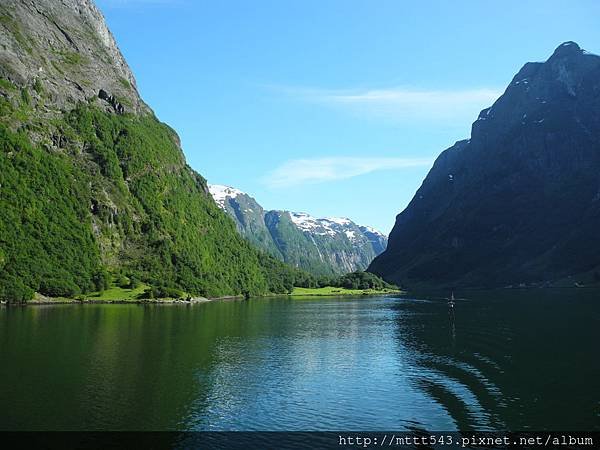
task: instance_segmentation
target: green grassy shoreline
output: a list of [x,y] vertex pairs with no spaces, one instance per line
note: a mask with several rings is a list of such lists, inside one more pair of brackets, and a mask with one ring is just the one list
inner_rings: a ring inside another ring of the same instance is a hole
[[[148,287],[141,284],[138,288],[132,289],[113,287],[102,292],[93,293],[76,298],[57,297],[53,298],[38,295],[33,299],[25,303],[16,303],[12,305],[49,305],[72,304],[190,304],[221,300],[244,299],[242,295],[210,298],[200,297],[191,297],[175,299],[171,298],[143,299],[138,297]],[[390,289],[350,289],[334,287],[310,288],[296,288],[289,294],[275,294],[263,297],[287,297],[291,298],[361,296],[401,294],[405,291]]]
[[291,294],[288,296],[295,297],[325,297],[348,296],[363,296],[376,295],[399,294],[405,293],[404,291],[397,289],[391,289],[387,288],[381,289],[351,289],[327,286],[328,287],[314,288],[305,288],[295,287]]

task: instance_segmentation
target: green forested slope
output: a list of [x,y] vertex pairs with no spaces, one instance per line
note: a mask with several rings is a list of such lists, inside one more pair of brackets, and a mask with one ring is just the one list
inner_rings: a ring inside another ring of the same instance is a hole
[[6,126],[0,124],[0,187],[0,297],[4,300],[22,301],[31,298],[34,289],[52,295],[71,295],[83,290],[89,290],[102,283],[98,277],[101,273],[100,254],[93,235],[87,206],[91,197],[87,183],[79,183],[80,175],[70,159],[60,154],[50,154],[32,146],[25,135],[9,131]]
[[101,109],[102,100],[93,98],[69,111],[42,119],[38,113],[45,100],[43,85],[38,80],[36,89],[20,88],[4,79],[0,86],[0,262],[0,299],[11,301],[28,300],[36,291],[49,296],[70,296],[105,288],[113,276],[123,275],[143,280],[151,285],[176,288],[192,294],[211,296],[290,291],[297,272],[254,249],[239,236],[231,219],[217,207],[207,193],[205,180],[187,166],[174,132],[151,114],[114,114]]

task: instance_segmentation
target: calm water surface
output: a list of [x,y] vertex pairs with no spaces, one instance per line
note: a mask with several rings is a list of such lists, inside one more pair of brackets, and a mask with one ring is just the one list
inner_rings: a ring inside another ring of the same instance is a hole
[[0,308],[0,429],[113,430],[333,430],[340,429],[373,430],[477,430],[494,429],[525,430],[600,430],[600,295],[596,290],[540,291],[473,293],[458,302],[454,321],[449,316],[444,300],[433,298],[396,298],[260,299],[179,306],[103,305]]

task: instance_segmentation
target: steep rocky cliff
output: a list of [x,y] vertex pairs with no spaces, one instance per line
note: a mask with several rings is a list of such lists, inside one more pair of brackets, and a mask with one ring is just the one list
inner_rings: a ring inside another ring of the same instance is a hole
[[527,63],[514,78],[502,96],[489,108],[483,110],[473,125],[471,139],[458,142],[440,155],[409,205],[397,218],[386,251],[373,261],[369,270],[390,281],[407,285],[462,286],[507,286],[588,283],[600,281],[600,116],[600,58],[581,49],[576,43],[567,42],[559,46],[545,63]]
[[[129,112],[150,112],[137,93],[135,78],[120,51],[100,12],[91,0],[1,0],[0,5],[0,41],[2,48],[0,55],[0,77],[11,81],[20,86],[34,87],[38,83],[44,87],[46,108],[70,109],[76,104],[98,96],[102,89],[115,98]],[[115,109],[109,102],[97,102],[106,109]]]

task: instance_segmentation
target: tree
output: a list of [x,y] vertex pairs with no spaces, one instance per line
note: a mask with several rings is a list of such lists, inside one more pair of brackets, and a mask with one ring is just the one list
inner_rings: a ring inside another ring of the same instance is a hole
[[10,303],[23,303],[32,299],[34,295],[34,291],[30,288],[22,283],[22,282],[19,278],[9,275],[5,275],[0,278],[0,300]]

